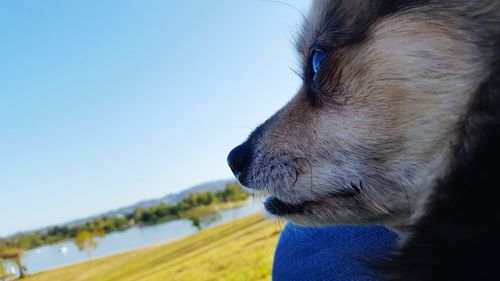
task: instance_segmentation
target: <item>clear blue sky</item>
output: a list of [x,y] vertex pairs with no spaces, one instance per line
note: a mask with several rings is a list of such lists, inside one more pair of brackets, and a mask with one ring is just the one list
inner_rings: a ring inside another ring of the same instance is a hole
[[[142,1],[137,0],[31,1],[0,1],[0,236],[88,216],[146,199],[162,196],[205,181],[232,177],[226,165],[226,156],[230,149],[241,142],[251,130],[291,98],[300,85],[299,78],[291,71],[297,64],[292,38],[301,21],[301,14],[285,5],[254,0]],[[308,0],[283,0],[303,11],[307,10]]]

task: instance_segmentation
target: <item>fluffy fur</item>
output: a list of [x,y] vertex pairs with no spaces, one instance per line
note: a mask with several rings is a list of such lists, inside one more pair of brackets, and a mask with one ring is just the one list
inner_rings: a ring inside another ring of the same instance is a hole
[[406,229],[410,235],[402,246],[385,265],[385,269],[388,274],[388,280],[415,281],[428,280],[500,280],[500,272],[496,267],[498,263],[497,255],[500,251],[500,210],[498,206],[500,195],[500,178],[498,165],[500,158],[500,55],[492,64],[494,70],[479,89],[474,99],[473,104],[461,126],[461,143],[455,147],[452,171],[436,185],[425,203],[424,214]]
[[[300,224],[319,225],[337,223],[385,223],[397,226],[405,225],[406,237],[397,253],[383,266],[389,280],[453,280],[500,279],[494,268],[495,258],[488,255],[499,252],[500,210],[495,206],[500,197],[497,173],[500,139],[500,67],[500,1],[496,0],[349,0],[316,0],[298,38],[297,49],[301,57],[304,84],[295,97],[283,108],[256,130],[245,143],[231,153],[229,163],[242,184],[254,189],[267,191],[271,195],[266,204],[268,211]],[[324,52],[327,57],[317,74],[312,76],[311,57],[316,49]]]

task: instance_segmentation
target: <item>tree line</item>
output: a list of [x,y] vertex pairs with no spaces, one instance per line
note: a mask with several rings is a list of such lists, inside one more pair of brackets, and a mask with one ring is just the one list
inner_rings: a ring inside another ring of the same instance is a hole
[[[23,268],[20,262],[20,257],[24,251],[46,245],[77,238],[75,241],[83,244],[89,242],[80,240],[83,234],[98,233],[101,237],[108,233],[116,231],[121,231],[136,225],[148,225],[183,218],[187,218],[191,219],[194,225],[199,227],[200,223],[200,217],[186,214],[199,207],[229,202],[236,202],[248,199],[249,195],[244,191],[240,187],[237,183],[230,183],[224,189],[217,191],[208,191],[192,193],[188,195],[180,201],[174,204],[169,204],[161,203],[157,205],[146,208],[138,207],[130,214],[111,217],[100,217],[82,224],[74,226],[55,226],[43,231],[39,231],[27,234],[22,234],[6,239],[0,239],[0,265],[7,259],[12,260],[17,263],[23,275]],[[2,272],[0,267],[0,281]]]

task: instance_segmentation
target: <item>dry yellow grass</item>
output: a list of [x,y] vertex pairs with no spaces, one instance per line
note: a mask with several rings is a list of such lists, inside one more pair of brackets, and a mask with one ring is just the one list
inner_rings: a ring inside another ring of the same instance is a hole
[[192,236],[171,243],[153,246],[121,254],[49,271],[30,276],[26,281],[123,281],[142,280],[146,281],[161,280],[169,280],[173,281],[182,280],[196,281],[203,280],[270,280],[273,255],[274,249],[280,232],[280,228],[277,223],[267,220],[261,215],[251,215],[214,228],[204,230]]

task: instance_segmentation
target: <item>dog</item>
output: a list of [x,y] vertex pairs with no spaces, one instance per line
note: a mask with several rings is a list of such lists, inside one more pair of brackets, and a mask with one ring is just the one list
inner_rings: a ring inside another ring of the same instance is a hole
[[383,223],[398,229],[404,238],[399,246],[384,263],[383,270],[388,280],[500,280],[500,270],[496,269],[496,255],[500,251],[500,98],[500,0],[315,0],[296,41],[301,64],[302,86],[296,95],[281,109],[254,131],[245,142],[231,151],[228,157],[229,166],[242,185],[269,194],[264,207],[270,213],[301,225],[360,224]]

